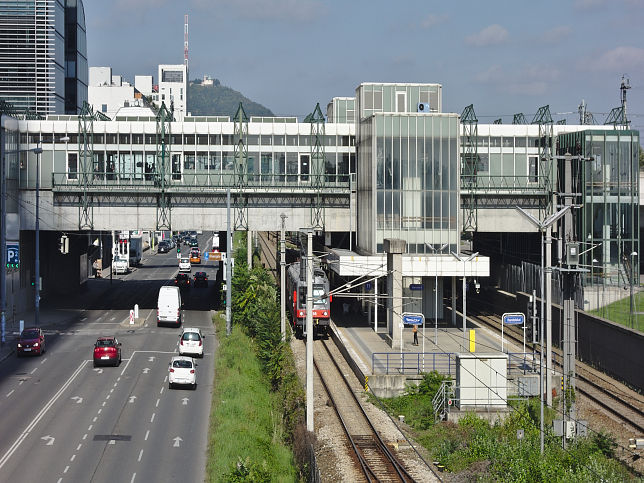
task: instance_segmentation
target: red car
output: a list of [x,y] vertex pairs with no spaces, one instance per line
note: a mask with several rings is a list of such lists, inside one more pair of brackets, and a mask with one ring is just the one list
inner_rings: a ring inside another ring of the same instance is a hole
[[43,331],[39,328],[35,327],[33,328],[27,328],[23,330],[18,339],[16,351],[18,357],[23,355],[34,354],[42,355],[45,351],[45,337]]
[[93,363],[95,367],[99,365],[108,364],[118,366],[121,361],[121,343],[114,337],[99,337],[94,345],[93,358]]

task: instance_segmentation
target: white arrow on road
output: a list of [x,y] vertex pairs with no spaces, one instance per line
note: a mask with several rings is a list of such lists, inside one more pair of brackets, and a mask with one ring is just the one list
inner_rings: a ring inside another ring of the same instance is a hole
[[102,374],[103,370],[102,368],[94,368],[93,370],[99,374]]
[[189,398],[185,397],[182,400],[182,404],[184,405],[188,405],[187,404],[189,400]]
[[47,436],[41,437],[42,440],[49,441],[45,444],[48,445],[52,445],[54,444],[55,438],[50,436],[51,435],[45,435]]
[[177,437],[173,439],[174,442],[173,447],[180,447],[180,442],[184,440],[181,439],[183,438]]
[[153,362],[155,359],[155,357],[154,356],[150,356],[148,359],[149,362]]
[[70,399],[75,400],[77,404],[79,404],[83,402],[83,398],[78,396],[75,396],[70,398]]
[[143,370],[143,374],[147,374],[150,370],[149,368],[144,368]]
[[134,403],[136,398],[138,397],[136,396],[132,395],[134,396],[130,396],[129,399],[129,403]]
[[114,439],[110,439],[108,444],[113,445],[117,444],[116,443]]

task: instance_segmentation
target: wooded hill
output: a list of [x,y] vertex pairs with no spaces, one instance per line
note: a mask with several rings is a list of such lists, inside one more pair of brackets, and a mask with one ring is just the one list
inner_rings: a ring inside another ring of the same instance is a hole
[[233,89],[222,85],[216,78],[213,85],[206,86],[202,85],[199,80],[190,82],[188,88],[188,111],[193,116],[228,116],[232,119],[237,111],[240,102],[242,102],[244,110],[247,116],[274,116],[271,110],[258,103],[252,101]]

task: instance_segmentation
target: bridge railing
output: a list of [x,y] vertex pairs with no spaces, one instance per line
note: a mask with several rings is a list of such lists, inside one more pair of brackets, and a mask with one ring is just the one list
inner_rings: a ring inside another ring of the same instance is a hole
[[[316,183],[313,176],[302,174],[246,174],[241,180],[231,173],[172,173],[167,175],[165,186],[171,192],[173,188],[186,189],[235,189],[241,184],[248,190],[292,189],[309,191],[316,189]],[[152,190],[158,189],[160,185],[158,176],[154,173],[131,172],[111,173],[89,173],[87,182],[91,189],[112,188],[119,187]],[[81,173],[73,172],[52,172],[52,189],[81,189],[85,182]],[[333,175],[327,174],[322,177],[321,184],[321,189],[325,191],[350,190],[350,176],[346,174]]]

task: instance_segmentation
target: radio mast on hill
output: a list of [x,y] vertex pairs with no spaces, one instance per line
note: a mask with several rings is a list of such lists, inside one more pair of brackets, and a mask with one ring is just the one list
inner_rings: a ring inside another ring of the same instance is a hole
[[189,50],[187,49],[189,48],[188,43],[188,14],[185,14],[184,17],[184,64],[186,68],[186,75],[187,75],[189,59],[188,54]]

